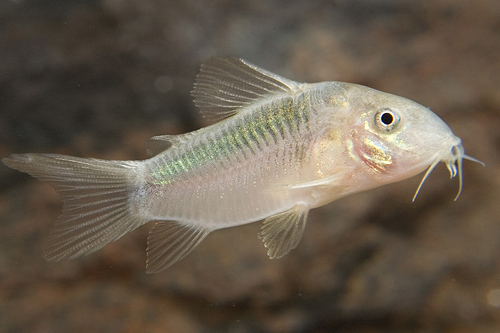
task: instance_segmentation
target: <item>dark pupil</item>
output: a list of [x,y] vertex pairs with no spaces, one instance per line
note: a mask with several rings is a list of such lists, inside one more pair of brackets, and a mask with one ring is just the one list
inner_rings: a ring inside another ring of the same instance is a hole
[[394,119],[392,114],[385,112],[387,113],[383,113],[381,117],[381,120],[383,124],[388,125],[392,124],[392,123]]

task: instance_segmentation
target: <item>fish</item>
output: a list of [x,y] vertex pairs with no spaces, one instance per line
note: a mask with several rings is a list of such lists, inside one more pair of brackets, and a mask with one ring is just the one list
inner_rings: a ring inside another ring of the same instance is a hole
[[458,175],[460,182],[456,201],[462,190],[462,160],[480,161],[465,154],[461,139],[454,135],[446,123],[428,108],[408,99],[352,83],[333,81],[314,83],[295,82],[268,71],[239,58],[211,58],[202,65],[192,92],[194,102],[204,117],[213,120],[213,124],[185,134],[156,136],[150,139],[150,159],[131,161],[107,160],[38,153],[14,154],[1,160],[9,167],[29,174],[52,185],[63,198],[62,214],[55,222],[44,247],[44,258],[49,261],[72,259],[92,253],[148,222],[155,222],[147,241],[147,273],[157,273],[186,257],[213,231],[263,220],[258,236],[263,242],[270,259],[281,258],[297,246],[303,235],[309,211],[343,197],[409,178],[427,170],[414,195],[414,200],[428,176],[438,163],[443,162],[450,172],[450,179]]

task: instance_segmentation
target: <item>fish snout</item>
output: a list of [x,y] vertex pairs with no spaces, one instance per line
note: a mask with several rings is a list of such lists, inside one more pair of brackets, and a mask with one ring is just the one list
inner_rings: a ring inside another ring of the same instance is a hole
[[458,143],[454,144],[447,150],[446,154],[442,157],[441,161],[445,164],[447,168],[450,173],[450,178],[454,178],[461,169],[462,160],[465,154],[465,150],[462,144],[460,138],[459,141]]
[[463,185],[463,181],[462,164],[463,158],[480,164],[484,166],[486,165],[481,161],[465,154],[465,150],[461,142],[461,139],[455,136],[454,136],[451,144],[446,145],[442,155],[437,157],[433,163],[429,167],[423,177],[416,191],[412,201],[414,201],[420,190],[423,184],[431,172],[439,162],[444,162],[450,174],[450,178],[455,178],[453,177],[458,176],[459,182],[459,187],[458,192],[454,200],[456,201],[459,197],[462,191]]

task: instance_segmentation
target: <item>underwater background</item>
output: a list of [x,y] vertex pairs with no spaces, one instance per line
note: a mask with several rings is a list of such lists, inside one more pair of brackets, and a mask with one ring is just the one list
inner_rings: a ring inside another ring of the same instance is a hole
[[298,82],[312,82],[334,80],[358,83],[414,100],[434,110],[461,139],[468,154],[486,162],[486,167],[464,160],[464,189],[457,202],[452,201],[458,189],[458,179],[450,180],[443,164],[428,178],[415,203],[410,202],[421,177],[351,196],[310,212],[308,226],[298,247],[280,260],[269,260],[262,242],[256,238],[260,223],[213,232],[192,254],[159,275],[145,274],[146,240],[150,223],[90,256],[71,261],[48,263],[42,258],[43,241],[61,210],[61,200],[50,186],[0,164],[0,332],[433,332],[500,332],[500,2],[496,0],[407,0],[267,1],[245,0],[185,1],[155,0],[0,0],[0,158],[12,153],[45,152],[109,159],[147,159],[145,140],[155,135],[184,133],[210,124],[199,115],[189,95],[200,64],[213,56],[236,56]]

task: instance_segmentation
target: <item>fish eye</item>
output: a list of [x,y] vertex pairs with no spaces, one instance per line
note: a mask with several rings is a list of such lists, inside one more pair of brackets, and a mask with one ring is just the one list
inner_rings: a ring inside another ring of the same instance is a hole
[[389,132],[396,128],[399,123],[400,119],[399,115],[395,112],[392,110],[388,108],[383,108],[376,113],[375,118],[375,123],[378,128],[386,132]]

